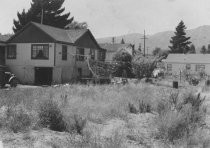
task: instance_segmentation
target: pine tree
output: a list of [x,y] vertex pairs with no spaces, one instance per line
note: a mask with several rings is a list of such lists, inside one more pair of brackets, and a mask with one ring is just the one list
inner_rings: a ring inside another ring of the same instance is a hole
[[23,9],[24,10],[20,13],[19,11],[17,14],[18,20],[14,20],[13,23],[14,23],[13,30],[15,32],[19,31],[21,29],[28,23],[32,21],[35,22],[40,23],[41,21],[42,13],[43,11],[43,24],[48,25],[49,25],[60,28],[64,28],[69,24],[71,24],[74,18],[73,17],[69,18],[70,14],[71,13],[61,14],[64,12],[65,8],[62,8],[62,6],[64,2],[64,0],[32,0],[31,7],[27,12]]
[[202,46],[200,53],[205,54],[207,53],[207,50],[205,46]]
[[187,53],[189,50],[190,49],[189,44],[191,44],[190,40],[189,42],[190,37],[186,37],[186,32],[185,34],[186,27],[187,26],[185,26],[183,21],[181,21],[176,28],[175,36],[171,37],[170,43],[172,44],[172,45],[168,47],[172,50],[169,52],[174,53]]
[[123,38],[122,37],[121,44],[125,44],[125,42]]
[[195,54],[196,52],[194,44],[191,44],[190,48],[191,49],[187,52],[191,54]]
[[159,56],[160,55],[162,51],[161,48],[157,47],[153,50],[152,54],[155,56]]

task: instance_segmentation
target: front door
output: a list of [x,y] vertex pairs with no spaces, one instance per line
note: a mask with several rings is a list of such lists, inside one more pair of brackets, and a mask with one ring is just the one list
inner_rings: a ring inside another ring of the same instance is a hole
[[5,47],[4,46],[0,46],[0,65],[5,65]]
[[35,70],[35,85],[51,85],[52,81],[52,68],[50,67],[36,67]]

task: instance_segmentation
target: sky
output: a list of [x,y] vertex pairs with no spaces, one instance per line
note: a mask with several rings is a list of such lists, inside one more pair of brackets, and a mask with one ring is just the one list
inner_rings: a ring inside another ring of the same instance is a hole
[[[75,21],[82,22],[87,22],[90,30],[96,38],[111,36],[116,36],[131,33],[143,33],[144,29],[146,30],[146,33],[151,35],[159,32],[173,30],[182,19],[189,30],[203,25],[210,25],[210,0],[65,0],[63,7],[65,7],[65,12],[71,12],[71,16],[74,16]],[[17,12],[23,9],[29,10],[31,0],[1,0],[0,9],[0,34],[12,33],[13,19],[17,19]]]

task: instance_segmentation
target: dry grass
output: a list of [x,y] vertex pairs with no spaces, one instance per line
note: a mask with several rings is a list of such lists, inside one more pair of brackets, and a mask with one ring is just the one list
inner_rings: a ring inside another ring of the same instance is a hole
[[[151,108],[152,113],[143,114],[134,116],[156,116],[167,109],[161,108],[167,106],[164,101],[161,107],[161,101],[169,99],[174,90],[171,88],[151,85],[149,84],[139,84],[130,84],[122,86],[114,85],[93,86],[93,85],[88,86],[84,85],[68,85],[56,87],[25,89],[18,88],[13,90],[0,90],[0,108],[4,110],[4,107],[15,108],[21,105],[27,115],[29,115],[31,122],[30,126],[26,126],[27,128],[36,129],[41,129],[36,127],[39,120],[40,102],[44,102],[50,99],[54,102],[59,110],[59,114],[62,114],[64,121],[69,125],[68,129],[73,128],[81,135],[78,142],[76,139],[76,147],[88,147],[103,148],[122,147],[126,145],[126,141],[133,137],[116,133],[106,139],[99,134],[97,139],[94,135],[88,135],[83,129],[94,132],[92,128],[84,123],[90,124],[90,123],[95,125],[98,127],[104,127],[104,124],[113,119],[118,119],[125,122],[130,121],[130,115],[129,104],[131,104],[138,110],[144,110],[141,112],[151,112],[144,109],[149,104],[149,111]],[[167,112],[165,118],[170,119],[170,122],[161,125],[168,126],[174,124],[183,122],[182,117],[175,113]],[[147,121],[146,119],[142,125],[140,126],[135,125],[133,130],[141,131],[141,129]],[[136,139],[141,139],[137,143],[146,143],[142,139],[143,135],[133,135],[139,138],[133,138]],[[188,92],[188,89],[181,88],[178,93],[182,94]],[[175,98],[171,98],[172,104],[179,104]],[[141,122],[140,118],[135,124],[137,124]],[[207,143],[205,139],[203,143]],[[171,118],[173,117],[179,117],[177,118]],[[162,118],[164,122],[166,120]]]
[[61,109],[63,113],[73,117],[75,113],[93,122],[100,123],[112,118],[117,118],[126,119],[128,112],[128,103],[139,104],[139,101],[144,101],[145,103],[152,104],[152,102],[160,97],[159,91],[154,91],[155,86],[149,85],[145,85],[138,84],[140,85],[113,86],[95,86],[75,85],[63,86],[55,88],[47,88],[25,89],[18,89],[6,91],[7,90],[0,90],[0,106],[10,106],[12,107],[22,103],[28,111],[37,111],[39,108],[39,103],[45,100],[51,99],[56,102]]

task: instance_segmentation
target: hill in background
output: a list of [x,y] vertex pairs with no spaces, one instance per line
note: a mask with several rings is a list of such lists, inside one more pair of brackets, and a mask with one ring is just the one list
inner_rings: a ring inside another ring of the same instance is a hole
[[[196,52],[199,53],[202,46],[204,45],[207,47],[210,42],[210,26],[205,25],[194,29],[188,30],[185,32],[188,34],[186,35],[191,37],[190,41],[194,44],[196,48]],[[174,31],[167,31],[163,32],[157,33],[153,35],[147,35],[148,39],[146,41],[146,48],[148,48],[148,52],[150,53],[156,48],[154,47],[159,47],[162,49],[166,50],[170,49],[168,47],[170,44],[170,42],[169,42],[172,36],[174,36]],[[136,50],[139,46],[140,43],[143,50],[143,40],[141,39],[143,36],[143,34],[137,33],[132,33],[134,34],[129,34],[115,37],[115,41],[116,43],[120,43],[123,37],[126,43],[130,43],[135,44],[135,46]],[[112,41],[112,37],[108,37],[104,38],[100,38],[96,40],[100,43],[111,43]]]

